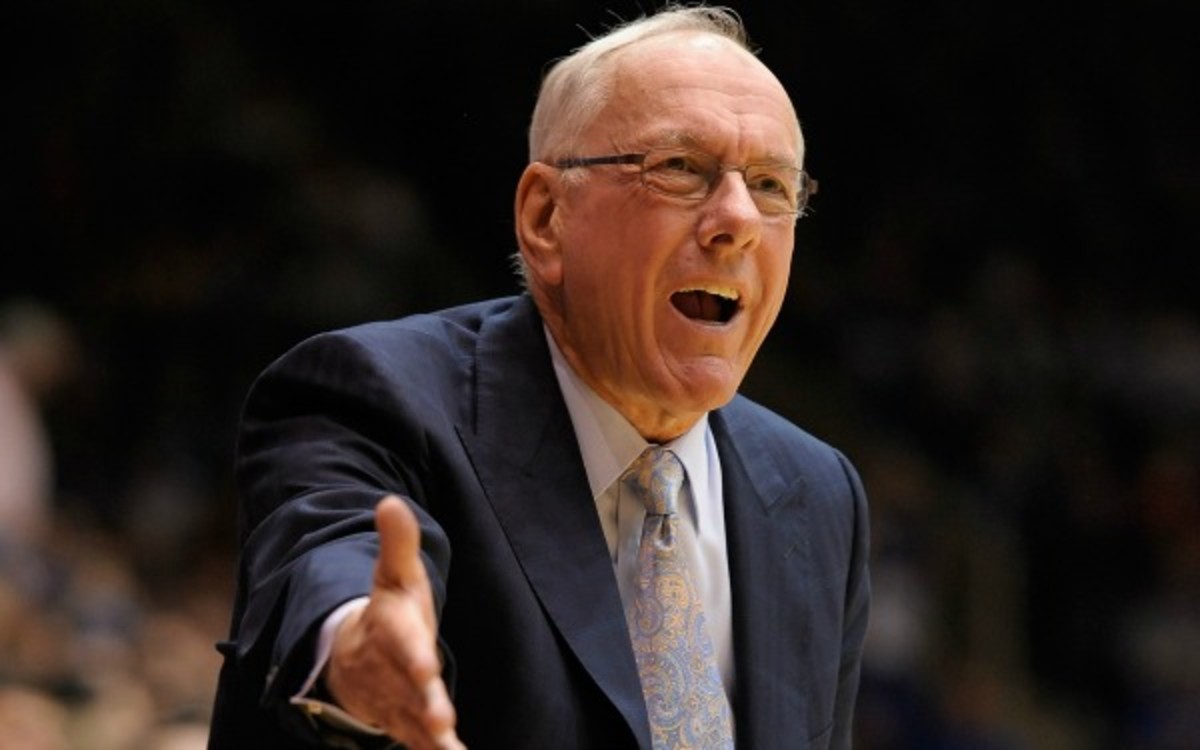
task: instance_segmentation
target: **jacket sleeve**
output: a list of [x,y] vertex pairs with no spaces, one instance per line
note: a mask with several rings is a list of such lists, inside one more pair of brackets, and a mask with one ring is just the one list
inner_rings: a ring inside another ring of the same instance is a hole
[[445,534],[425,510],[427,455],[421,427],[388,363],[351,336],[328,333],[305,342],[268,368],[252,387],[245,406],[238,440],[236,471],[240,496],[239,525],[242,554],[239,564],[239,586],[230,641],[223,648],[242,689],[258,695],[258,710],[267,712],[285,733],[314,740],[318,727],[289,702],[313,666],[316,634],[325,617],[342,602],[370,593],[378,542],[374,526],[374,507],[386,493],[408,498],[421,524],[423,554],[438,611],[445,599],[444,583],[449,563],[449,545]]

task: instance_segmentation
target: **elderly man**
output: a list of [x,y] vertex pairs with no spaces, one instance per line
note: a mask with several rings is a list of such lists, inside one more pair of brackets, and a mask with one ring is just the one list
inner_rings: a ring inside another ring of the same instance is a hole
[[620,27],[556,64],[543,84],[531,127],[531,161],[516,187],[515,224],[527,294],[318,336],[285,355],[260,377],[247,402],[238,450],[244,551],[231,639],[227,641],[212,736],[215,747],[367,746],[390,737],[411,747],[582,748],[848,748],[868,604],[866,504],[856,473],[840,453],[736,392],[778,313],[786,290],[795,224],[816,184],[802,171],[804,147],[795,111],[777,78],[748,50],[737,17],[716,8],[674,8]]

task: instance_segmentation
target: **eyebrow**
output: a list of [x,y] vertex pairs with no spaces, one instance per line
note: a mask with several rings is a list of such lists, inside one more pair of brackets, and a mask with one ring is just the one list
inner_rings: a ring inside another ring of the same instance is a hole
[[695,137],[688,133],[676,130],[667,130],[657,134],[653,141],[661,145],[670,146],[674,146],[697,149],[703,149],[702,145]]
[[[676,147],[705,152],[712,153],[707,144],[703,143],[696,137],[689,132],[671,129],[658,132],[644,142],[659,147]],[[771,152],[758,159],[753,159],[750,163],[758,164],[773,163],[791,165],[795,165],[797,161],[794,156],[790,157],[777,152]]]

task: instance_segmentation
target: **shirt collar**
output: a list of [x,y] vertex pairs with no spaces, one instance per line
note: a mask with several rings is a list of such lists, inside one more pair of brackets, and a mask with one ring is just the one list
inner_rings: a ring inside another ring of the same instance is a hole
[[[649,444],[621,414],[591,389],[572,369],[547,328],[546,335],[556,376],[575,431],[593,497],[597,498],[612,485]],[[706,442],[708,431],[708,415],[706,414],[681,436],[665,444],[682,462],[694,497],[708,497],[709,457]]]

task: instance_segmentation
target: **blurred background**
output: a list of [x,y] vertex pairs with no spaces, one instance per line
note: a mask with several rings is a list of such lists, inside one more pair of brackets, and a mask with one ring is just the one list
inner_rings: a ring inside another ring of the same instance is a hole
[[[1185,0],[1086,4],[1021,0],[795,2],[738,5],[763,58],[791,91],[809,142],[808,168],[822,184],[811,216],[799,222],[790,298],[743,390],[845,450],[864,474],[873,513],[874,608],[858,714],[859,749],[1200,748],[1200,321],[1196,254],[1200,232],[1196,41]],[[624,1],[253,3],[190,0],[48,0],[0,10],[5,106],[0,288],[0,746],[28,748],[192,748],[202,746],[234,582],[232,448],[239,404],[255,374],[297,340],[323,329],[513,293],[511,193],[525,161],[524,132],[545,63],[652,3]]]

